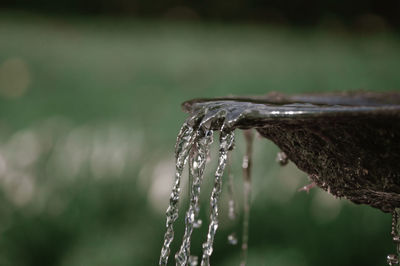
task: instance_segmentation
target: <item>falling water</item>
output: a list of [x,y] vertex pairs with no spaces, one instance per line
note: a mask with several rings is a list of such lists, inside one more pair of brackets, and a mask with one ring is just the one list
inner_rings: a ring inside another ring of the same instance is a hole
[[[231,171],[231,153],[228,153],[227,165],[228,185],[228,194],[229,198],[228,205],[228,216],[230,220],[234,221],[236,218],[235,203],[234,192],[234,188],[233,175]],[[238,240],[235,232],[230,233],[227,238],[229,244],[234,245],[238,244]]]
[[[177,265],[187,265],[190,254],[190,241],[194,226],[198,227],[200,223],[197,219],[199,212],[199,202],[200,190],[203,178],[209,146],[212,142],[213,131],[207,130],[205,131],[201,129],[198,132],[197,141],[193,145],[189,160],[189,175],[192,181],[190,193],[190,204],[185,219],[185,231],[182,243],[179,251],[175,256]],[[193,261],[191,263],[193,266]]]
[[228,193],[229,197],[228,206],[228,216],[230,220],[235,220],[236,216],[235,208],[234,189],[233,175],[231,171],[231,153],[228,153],[227,165],[228,185]]
[[400,245],[400,216],[399,218],[400,213],[400,209],[396,208],[392,213],[392,228],[391,233],[394,244],[395,242],[396,248],[396,254],[389,254],[387,257],[387,261],[388,265],[399,265]]
[[213,245],[214,239],[218,225],[218,203],[222,185],[222,177],[226,166],[228,153],[234,147],[234,133],[230,128],[219,125],[217,129],[210,122],[218,122],[219,113],[214,113],[208,116],[203,113],[199,113],[192,116],[186,121],[182,127],[178,136],[175,150],[176,162],[176,173],[169,204],[166,213],[167,218],[166,227],[166,231],[159,261],[159,265],[167,265],[170,252],[170,246],[174,237],[173,223],[178,219],[178,203],[180,195],[180,185],[183,169],[189,158],[189,177],[192,181],[190,191],[190,205],[185,217],[185,230],[181,246],[175,257],[177,265],[198,265],[198,257],[190,254],[191,237],[193,230],[201,225],[201,220],[198,219],[199,211],[199,199],[201,186],[210,146],[213,139],[213,132],[211,128],[220,131],[220,141],[218,167],[215,173],[215,181],[211,196],[210,203],[211,208],[210,221],[206,242],[203,245],[203,255],[201,261],[201,265],[209,265],[209,260],[213,250]]
[[211,196],[210,205],[211,207],[210,222],[208,230],[207,239],[202,245],[203,249],[203,254],[201,264],[203,266],[210,265],[209,260],[211,255],[213,251],[213,245],[214,239],[218,225],[218,205],[219,197],[221,192],[222,184],[222,177],[226,164],[228,151],[233,147],[234,137],[233,131],[227,132],[221,130],[220,139],[219,156],[217,169],[215,173],[215,180],[214,185]]
[[250,210],[251,188],[251,176],[252,154],[252,145],[254,137],[254,134],[252,130],[245,130],[244,133],[246,144],[246,152],[243,158],[242,168],[243,170],[243,180],[244,184],[243,188],[244,192],[244,201],[243,210],[244,216],[243,221],[242,244],[241,249],[242,247],[242,257],[241,266],[245,266],[247,260],[248,242],[249,220]]
[[[167,219],[166,226],[166,231],[159,261],[159,265],[167,265],[170,252],[170,246],[174,237],[173,223],[178,219],[178,203],[180,195],[180,185],[182,173],[185,165],[189,160],[189,177],[191,181],[190,196],[190,204],[185,216],[185,230],[182,242],[179,251],[175,254],[176,265],[198,265],[198,257],[190,254],[191,238],[193,230],[201,225],[201,221],[198,217],[199,213],[199,202],[200,190],[211,143],[213,139],[213,130],[220,132],[219,145],[219,154],[218,165],[215,174],[214,186],[211,194],[210,203],[210,222],[206,240],[203,244],[203,253],[201,259],[201,265],[206,266],[210,265],[210,257],[213,251],[213,244],[218,225],[218,204],[222,186],[222,177],[227,164],[229,152],[234,148],[234,135],[233,128],[228,124],[235,121],[236,117],[232,116],[228,120],[225,112],[216,112],[204,109],[193,115],[184,123],[177,138],[177,142],[175,151],[176,161],[176,171],[174,183],[171,194],[169,206],[166,212]],[[244,213],[242,243],[242,257],[241,265],[245,265],[247,254],[251,185],[251,162],[252,142],[254,135],[251,130],[245,130],[244,133],[247,146],[243,161],[244,199]],[[230,196],[229,205],[229,217],[234,220],[236,216],[235,209],[235,205],[233,197],[233,179],[228,166],[229,176],[228,188]],[[233,233],[228,236],[228,242],[233,245],[238,243],[236,235],[237,234]]]
[[176,159],[176,171],[174,183],[171,194],[170,198],[169,205],[166,212],[167,219],[166,224],[166,232],[164,236],[164,240],[159,261],[159,265],[167,265],[169,255],[170,251],[170,245],[174,237],[174,232],[173,225],[178,217],[178,205],[180,190],[181,174],[182,176],[183,169],[187,161],[187,158],[192,145],[193,145],[195,139],[196,133],[193,128],[189,124],[188,122],[185,122],[180,131],[178,135],[175,149]]

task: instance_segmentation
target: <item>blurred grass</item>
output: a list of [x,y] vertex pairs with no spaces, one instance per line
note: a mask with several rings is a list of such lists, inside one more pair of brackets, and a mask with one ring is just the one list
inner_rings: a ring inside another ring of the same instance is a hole
[[[173,169],[173,147],[178,130],[185,117],[179,104],[189,98],[258,94],[274,91],[292,93],[363,89],[370,90],[395,90],[399,88],[400,40],[396,34],[355,35],[341,30],[286,28],[236,24],[211,24],[101,18],[42,17],[29,14],[0,13],[0,265],[40,265],[157,265],[164,229],[164,210],[167,204]],[[265,140],[257,140],[252,213],[251,212],[249,265],[384,265],[385,255],[393,249],[390,239],[390,216],[371,208],[333,200],[316,189],[308,195],[295,191],[308,181],[293,165],[281,169],[274,161],[277,148]],[[234,224],[226,219],[226,203],[221,211],[221,229],[218,233],[212,261],[213,265],[238,265],[240,248],[228,246],[226,236],[233,231],[240,233],[240,220]],[[240,154],[244,146],[238,133],[238,149],[235,164],[236,191],[240,206]],[[20,72],[28,81],[20,95],[14,95],[6,85],[22,78]],[[198,255],[206,233],[205,225],[193,237],[193,251]],[[202,215],[207,225],[208,199],[211,184],[209,179],[204,186]],[[184,222],[180,219],[173,247],[175,251],[182,236]],[[14,71],[6,71],[7,62],[14,62]]]

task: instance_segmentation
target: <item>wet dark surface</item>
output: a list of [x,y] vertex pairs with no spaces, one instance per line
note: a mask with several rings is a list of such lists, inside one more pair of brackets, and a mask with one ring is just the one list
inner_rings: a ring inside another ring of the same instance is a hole
[[318,94],[287,96],[277,93],[273,93],[260,97],[205,99],[192,100],[184,103],[183,107],[186,112],[190,113],[194,123],[207,124],[212,128],[226,130],[255,128],[262,136],[273,141],[288,157],[300,169],[309,174],[311,179],[321,188],[338,197],[344,197],[356,203],[370,205],[388,213],[400,205],[400,93],[383,93],[359,92],[357,93]]

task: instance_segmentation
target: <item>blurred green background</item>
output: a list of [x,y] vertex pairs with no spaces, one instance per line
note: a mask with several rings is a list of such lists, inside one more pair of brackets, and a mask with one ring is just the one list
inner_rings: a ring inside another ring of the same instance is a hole
[[[294,23],[255,23],[250,20],[198,19],[173,19],[166,17],[67,13],[29,12],[18,9],[0,9],[0,266],[108,266],[157,265],[165,229],[165,214],[174,174],[174,145],[177,133],[186,116],[179,105],[190,98],[235,95],[260,95],[273,91],[293,93],[364,89],[378,91],[399,89],[400,41],[395,25],[391,27],[384,17],[369,15],[360,30],[337,20],[321,20],[303,28]],[[332,265],[384,265],[386,255],[394,250],[390,237],[391,216],[366,206],[358,206],[343,200],[335,199],[317,187],[308,193],[297,192],[298,188],[308,183],[307,176],[291,164],[282,168],[274,161],[278,149],[266,139],[255,140],[255,154],[248,265],[290,266]],[[221,221],[211,261],[212,265],[240,265],[240,247],[227,244],[226,236],[233,232],[241,235],[241,214],[234,223],[227,218],[228,195],[225,182],[221,204]],[[209,198],[215,159],[209,165],[202,193],[202,208],[203,228],[194,232],[192,244],[193,254],[200,255],[208,224]],[[244,148],[242,132],[237,132],[237,148],[233,154],[233,171],[235,179],[235,195],[239,215],[243,199],[240,163]],[[183,199],[170,261],[178,248],[183,234],[183,214],[187,207],[187,181],[184,181]],[[217,155],[215,146],[211,158]]]

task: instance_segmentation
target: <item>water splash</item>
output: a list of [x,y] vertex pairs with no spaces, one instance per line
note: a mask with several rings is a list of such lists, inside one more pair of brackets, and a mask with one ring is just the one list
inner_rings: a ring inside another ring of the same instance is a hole
[[242,259],[240,265],[245,266],[247,259],[248,243],[249,221],[250,210],[251,190],[251,177],[252,155],[252,145],[254,138],[254,133],[251,129],[244,131],[244,135],[246,143],[246,152],[243,158],[242,168],[243,170],[243,189],[244,197],[243,214],[244,216],[243,221],[242,244],[241,248],[242,250]]
[[210,265],[209,259],[213,251],[213,245],[214,239],[218,225],[218,205],[219,197],[221,192],[222,184],[222,176],[224,172],[227,160],[227,154],[229,150],[233,147],[234,139],[234,135],[233,131],[227,132],[221,130],[220,137],[220,141],[219,154],[218,165],[217,169],[215,173],[215,180],[214,185],[211,196],[210,203],[211,208],[210,221],[206,242],[203,243],[203,254],[201,264],[203,266]]
[[204,173],[209,147],[213,140],[213,131],[200,129],[197,133],[196,141],[193,145],[189,159],[189,176],[192,182],[190,193],[190,204],[185,219],[185,232],[183,238],[182,244],[179,251],[175,257],[177,265],[187,265],[190,254],[190,244],[193,228],[198,228],[201,224],[201,220],[197,219],[199,212],[199,202],[200,190],[203,179]]

